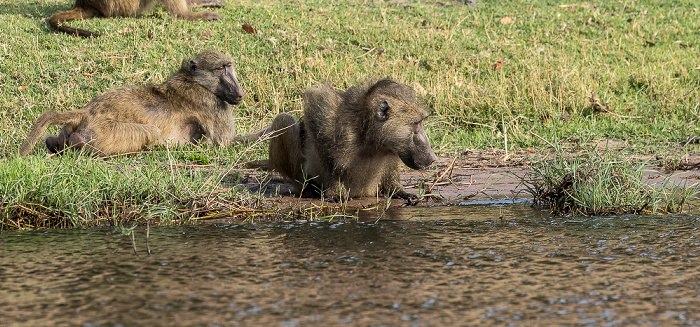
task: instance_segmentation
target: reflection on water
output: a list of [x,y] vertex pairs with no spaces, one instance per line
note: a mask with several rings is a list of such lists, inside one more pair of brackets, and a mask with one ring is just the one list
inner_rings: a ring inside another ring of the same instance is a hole
[[136,255],[130,239],[109,228],[15,232],[3,232],[0,238],[0,325],[36,326],[59,325],[105,326],[164,325],[242,325],[246,326],[375,325],[447,326],[452,325],[615,325],[622,324],[671,325],[700,325],[700,245],[698,216],[587,218],[549,217],[524,205],[459,206],[392,210],[378,222],[345,222],[214,225],[151,228],[149,242],[152,255],[147,255],[144,227],[136,228]]

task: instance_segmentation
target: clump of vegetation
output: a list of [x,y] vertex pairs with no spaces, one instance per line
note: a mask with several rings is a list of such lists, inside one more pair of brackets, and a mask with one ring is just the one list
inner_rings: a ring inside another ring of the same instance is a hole
[[119,225],[126,223],[145,223],[149,221],[162,224],[192,221],[223,213],[227,216],[249,215],[259,207],[259,202],[254,194],[221,186],[224,179],[237,179],[237,175],[226,169],[203,169],[197,164],[153,160],[157,153],[131,157],[122,157],[112,161],[86,156],[75,151],[48,160],[38,156],[8,158],[0,163],[0,211],[0,228],[79,227],[108,224]]
[[658,183],[645,177],[645,172],[649,172],[646,162],[635,162],[612,153],[592,150],[577,154],[567,153],[560,149],[556,149],[553,157],[534,162],[530,172],[522,178],[528,192],[533,196],[535,205],[549,206],[553,212],[563,214],[586,215],[595,215],[653,213],[679,213],[688,205],[688,200],[697,196],[699,192],[697,185],[686,186],[672,183],[670,176]]

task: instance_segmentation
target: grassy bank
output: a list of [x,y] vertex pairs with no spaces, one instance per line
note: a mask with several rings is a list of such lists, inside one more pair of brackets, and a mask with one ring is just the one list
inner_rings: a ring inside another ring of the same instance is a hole
[[554,213],[558,214],[595,216],[602,215],[645,214],[662,214],[679,213],[690,208],[689,201],[697,200],[697,196],[700,191],[697,184],[690,185],[687,181],[683,182],[673,181],[672,174],[659,181],[650,169],[648,162],[634,162],[613,152],[599,149],[591,149],[575,154],[565,152],[560,148],[556,148],[550,158],[541,159],[532,162],[530,171],[521,179],[534,201],[534,205],[547,207]]
[[[240,176],[227,161],[203,157],[196,153],[197,149],[178,149],[165,153],[150,153],[137,157],[114,157],[105,159],[86,157],[76,152],[50,159],[42,157],[8,158],[0,166],[0,190],[2,205],[0,223],[3,227],[16,228],[93,226],[103,224],[144,223],[148,221],[163,224],[179,223],[225,212],[232,217],[241,216],[245,217],[259,213],[259,198],[247,192],[240,192],[233,188]],[[193,156],[208,163],[192,161]],[[163,156],[167,156],[169,160],[161,161]]]
[[[248,132],[268,124],[279,111],[300,114],[302,92],[324,80],[343,88],[373,76],[389,76],[412,85],[423,95],[433,114],[426,127],[437,154],[450,155],[480,148],[543,149],[549,146],[538,137],[561,140],[566,146],[581,146],[604,139],[621,140],[627,153],[662,152],[681,157],[684,153],[698,153],[700,135],[700,5],[694,1],[638,1],[578,4],[560,1],[481,1],[476,7],[457,2],[409,1],[401,2],[341,1],[226,1],[227,8],[214,9],[225,18],[217,22],[178,22],[162,7],[141,19],[96,19],[69,23],[104,34],[101,38],[83,39],[55,33],[47,25],[47,18],[57,10],[67,10],[73,5],[67,0],[0,1],[0,16],[5,26],[0,30],[0,113],[5,117],[0,123],[3,185],[17,183],[12,172],[35,171],[37,175],[22,185],[35,190],[33,198],[15,194],[6,186],[2,204],[3,212],[13,212],[18,204],[27,203],[49,208],[50,201],[56,204],[55,217],[77,217],[88,212],[102,212],[106,206],[125,207],[143,197],[143,207],[187,207],[188,199],[225,186],[196,179],[146,188],[148,177],[115,177],[117,167],[126,167],[140,159],[144,176],[173,179],[157,175],[163,164],[187,165],[199,158],[171,156],[167,150],[100,161],[80,159],[79,157],[45,159],[45,150],[37,146],[38,155],[29,159],[14,158],[33,120],[44,110],[75,110],[107,89],[130,84],[160,83],[179,65],[202,49],[219,49],[233,56],[243,87],[249,95],[237,108],[239,132]],[[197,157],[210,158],[214,169],[225,171],[238,165],[243,149],[196,149]],[[89,182],[78,179],[72,189],[56,182],[60,175],[89,170],[95,179]],[[145,189],[163,189],[176,194],[173,198],[157,190],[137,194],[116,186],[132,183]],[[70,199],[96,203],[83,208],[64,210]],[[245,159],[266,156],[261,147],[245,154]],[[99,182],[100,177],[126,179],[115,185]],[[258,31],[252,35],[240,27],[246,22]],[[69,191],[80,196],[59,195]],[[101,202],[97,195],[111,201]]]

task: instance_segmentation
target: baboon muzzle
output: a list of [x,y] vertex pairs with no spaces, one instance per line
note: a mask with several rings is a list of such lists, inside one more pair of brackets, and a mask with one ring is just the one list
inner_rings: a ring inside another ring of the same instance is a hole
[[403,155],[399,153],[399,156],[403,163],[410,168],[416,170],[423,169],[431,165],[437,158],[425,133],[421,132],[414,135],[412,139],[413,143],[412,152]]

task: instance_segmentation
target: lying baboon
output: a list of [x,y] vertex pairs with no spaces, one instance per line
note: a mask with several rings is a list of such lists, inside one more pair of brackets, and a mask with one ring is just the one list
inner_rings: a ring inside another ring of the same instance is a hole
[[240,86],[230,57],[218,51],[205,51],[188,61],[184,60],[179,70],[161,84],[142,87],[129,87],[112,89],[92,100],[81,109],[68,112],[49,111],[42,114],[34,124],[19,151],[22,156],[29,154],[37,140],[49,125],[64,125],[58,136],[48,136],[45,141],[49,151],[55,153],[69,147],[105,154],[139,151],[149,145],[196,142],[204,139],[213,145],[230,145],[235,139],[234,118],[228,104],[238,104],[245,94]]
[[140,15],[151,8],[155,2],[159,2],[169,10],[172,15],[179,19],[192,20],[220,20],[221,16],[217,13],[209,11],[195,12],[188,11],[191,7],[224,7],[224,4],[218,0],[76,0],[72,10],[56,12],[50,17],[49,22],[50,26],[56,30],[66,33],[77,35],[83,37],[97,37],[99,34],[84,30],[67,26],[64,23],[69,21],[87,19],[100,16],[103,17],[135,17]]
[[337,93],[329,86],[325,85],[320,88],[310,88],[303,94],[304,114],[300,121],[286,113],[281,113],[273,121],[272,125],[262,131],[274,131],[269,146],[269,165],[294,185],[295,192],[300,192],[303,188],[320,190],[331,199],[336,199],[340,196],[358,197],[375,195],[379,193],[410,199],[416,196],[405,191],[400,183],[400,162],[413,169],[424,169],[437,159],[421,123],[429,114],[418,102],[411,87],[387,79],[350,88],[342,93]]

